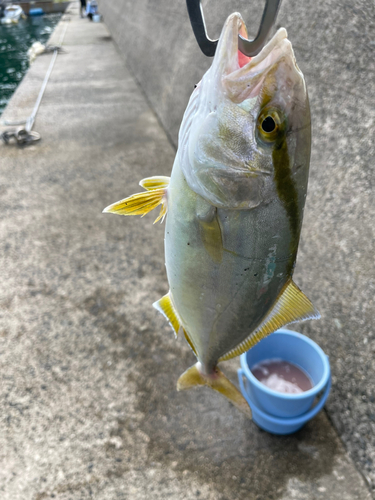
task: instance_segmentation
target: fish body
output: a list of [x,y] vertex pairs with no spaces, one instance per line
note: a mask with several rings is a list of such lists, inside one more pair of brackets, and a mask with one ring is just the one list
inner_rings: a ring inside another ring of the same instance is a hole
[[309,103],[304,78],[297,65],[285,30],[281,28],[258,55],[251,60],[238,53],[238,34],[246,35],[246,29],[240,14],[234,13],[226,20],[213,63],[192,94],[181,125],[178,150],[170,178],[153,177],[140,181],[146,192],[135,195],[110,206],[105,211],[128,215],[148,212],[162,202],[161,219],[166,215],[165,247],[166,269],[171,292],[156,303],[155,307],[166,316],[176,333],[183,332],[199,362],[179,377],[178,388],[183,389],[198,385],[208,385],[224,395],[249,416],[250,412],[241,395],[218,369],[218,362],[241,354],[266,335],[290,322],[319,317],[317,310],[292,281],[300,234],[307,188],[311,139]]
[[[280,231],[288,232],[289,222],[276,200],[260,208],[247,211],[215,208],[189,188],[179,166],[175,163],[169,188],[165,244],[166,266],[172,301],[184,327],[189,334],[200,361],[209,372],[223,355],[231,351],[253,331],[265,316],[290,277],[289,270],[291,259],[288,240],[279,237]],[[265,228],[264,220],[273,221]]]

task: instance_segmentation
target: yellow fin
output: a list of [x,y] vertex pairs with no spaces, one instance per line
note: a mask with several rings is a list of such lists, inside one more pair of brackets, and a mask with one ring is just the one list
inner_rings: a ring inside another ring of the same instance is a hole
[[195,355],[197,356],[197,353],[195,348],[188,333],[187,333],[185,329],[183,329],[184,334],[185,338]]
[[285,286],[271,310],[267,316],[254,332],[253,332],[235,348],[230,351],[218,360],[223,361],[228,360],[240,355],[248,350],[263,338],[269,334],[286,325],[292,323],[312,319],[319,319],[320,315],[311,302],[291,279]]
[[138,184],[147,190],[152,190],[162,188],[166,189],[169,185],[170,179],[170,177],[164,176],[152,176],[154,177],[149,177],[141,180]]
[[157,302],[153,303],[153,307],[161,313],[167,320],[173,329],[176,337],[177,337],[179,331],[181,327],[181,323],[179,319],[176,311],[174,307],[171,299],[170,292],[164,296]]
[[202,241],[206,250],[210,256],[212,260],[216,263],[221,263],[223,256],[223,250],[222,235],[221,230],[216,211],[212,220],[208,221],[201,220],[199,221],[200,233]]
[[250,408],[239,390],[227,378],[217,367],[212,374],[208,375],[203,374],[200,370],[201,364],[198,362],[182,374],[178,380],[177,385],[177,391],[184,390],[197,386],[207,386],[218,392],[227,399],[238,409],[251,419],[252,415]]
[[123,215],[141,215],[143,216],[154,209],[159,205],[163,204],[159,215],[154,222],[155,223],[166,215],[167,211],[166,188],[159,188],[135,194],[129,197],[119,201],[107,207],[103,211],[103,213],[113,213]]

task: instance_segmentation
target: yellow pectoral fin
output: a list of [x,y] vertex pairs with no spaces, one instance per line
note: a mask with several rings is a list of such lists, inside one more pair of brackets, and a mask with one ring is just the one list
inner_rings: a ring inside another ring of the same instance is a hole
[[223,248],[222,235],[220,226],[216,213],[215,216],[210,222],[208,222],[201,220],[199,222],[200,233],[203,244],[205,249],[215,263],[221,263],[223,256]]
[[320,319],[320,314],[311,302],[291,279],[284,288],[276,302],[267,316],[254,332],[236,347],[220,358],[219,361],[224,361],[240,355],[248,350],[263,338],[269,334],[286,325],[296,322],[304,321],[310,319]]
[[111,205],[107,207],[103,210],[103,213],[113,213],[123,215],[142,215],[142,217],[162,203],[162,207],[159,215],[154,223],[163,218],[167,212],[166,188],[159,188],[135,194]]
[[171,299],[170,292],[164,296],[158,301],[153,304],[153,307],[161,313],[167,320],[171,326],[174,331],[176,338],[181,327],[181,323],[178,317],[178,315],[174,307]]
[[152,190],[162,188],[166,189],[169,185],[170,179],[170,177],[164,176],[152,176],[154,177],[149,177],[141,180],[138,184],[147,190]]
[[208,375],[203,374],[200,370],[200,363],[196,363],[181,375],[177,383],[177,391],[184,390],[197,386],[207,386],[218,392],[227,399],[238,409],[251,419],[252,415],[251,410],[241,393],[227,378],[217,367],[212,374]]

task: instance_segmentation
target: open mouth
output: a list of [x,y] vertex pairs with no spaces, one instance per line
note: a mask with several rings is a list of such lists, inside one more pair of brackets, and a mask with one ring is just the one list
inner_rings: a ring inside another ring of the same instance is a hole
[[267,76],[276,72],[278,67],[283,67],[282,73],[286,74],[300,73],[296,62],[291,44],[287,37],[287,33],[284,28],[280,28],[271,39],[255,57],[248,57],[238,50],[238,35],[248,38],[246,26],[240,14],[235,12],[227,19],[220,37],[212,69],[214,76],[225,93],[233,102],[239,102],[258,95]]
[[287,33],[285,28],[280,28],[268,43],[263,48],[259,54],[251,58],[247,58],[248,60],[245,64],[241,64],[245,56],[238,50],[237,52],[242,56],[238,55],[238,63],[239,69],[245,68],[248,72],[260,72],[268,68],[278,61],[277,60],[288,53],[292,53],[291,45],[287,37]]
[[233,13],[227,20],[223,28],[219,41],[215,56],[214,65],[220,67],[222,75],[226,76],[238,71],[245,72],[258,72],[263,70],[276,62],[282,56],[288,54],[294,57],[290,42],[287,37],[287,31],[281,27],[271,39],[255,57],[248,57],[241,52],[238,47],[238,36],[240,35],[244,38],[248,39],[247,29],[244,21],[239,13]]
[[[251,58],[242,53],[239,49],[237,49],[237,53],[238,63],[239,67],[241,68],[250,62]],[[242,23],[240,28],[238,32],[239,35],[246,39],[248,38],[248,35],[246,27],[244,23]]]

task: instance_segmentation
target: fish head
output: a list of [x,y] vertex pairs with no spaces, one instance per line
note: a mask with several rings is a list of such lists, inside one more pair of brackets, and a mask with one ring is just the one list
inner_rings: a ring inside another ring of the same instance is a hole
[[[239,13],[233,13],[227,20],[222,31],[212,65],[193,92],[182,123],[179,138],[180,164],[189,187],[216,207],[238,209],[250,209],[271,201],[284,189],[283,197],[288,197],[287,191],[292,186],[297,195],[299,206],[303,205],[306,192],[311,140],[309,103],[304,78],[296,62],[291,44],[285,29],[281,28],[256,57],[248,58],[238,50],[238,34],[247,37],[246,26]],[[287,190],[281,180],[287,176]]]

